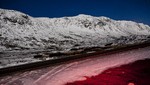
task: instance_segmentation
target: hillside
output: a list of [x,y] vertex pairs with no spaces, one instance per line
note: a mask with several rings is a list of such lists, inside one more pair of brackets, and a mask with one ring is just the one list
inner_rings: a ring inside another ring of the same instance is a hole
[[114,20],[106,17],[95,17],[88,15],[81,14],[77,16],[72,17],[52,18],[35,18],[23,13],[16,11],[12,10],[0,9],[0,51],[13,50],[22,50],[26,49],[43,50],[50,50],[55,51],[69,50],[73,48],[96,47],[104,47],[108,45],[117,45],[134,44],[134,43],[147,41],[150,37],[150,27],[141,23],[137,23],[132,21],[119,20],[121,21]]

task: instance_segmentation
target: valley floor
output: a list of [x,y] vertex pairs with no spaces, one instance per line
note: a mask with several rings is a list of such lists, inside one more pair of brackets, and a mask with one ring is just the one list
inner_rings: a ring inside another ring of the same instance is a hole
[[[21,72],[14,73],[3,76],[0,77],[0,85],[63,85],[77,81],[86,81],[87,78],[93,78],[97,77],[98,74],[102,75],[109,72],[110,71],[106,69],[109,69],[115,74],[125,76],[123,75],[119,72],[127,74],[126,76],[131,76],[128,82],[126,83],[134,83],[136,84],[141,81],[136,81],[136,79],[144,79],[141,82],[147,81],[148,77],[147,78],[144,76],[142,75],[146,75],[147,76],[149,74],[145,74],[143,73],[149,72],[149,63],[146,63],[150,60],[143,61],[139,61],[137,60],[141,60],[150,59],[150,48],[149,46],[147,47],[141,48],[124,51],[112,54],[97,55],[89,57],[89,58],[75,60],[69,61],[62,63],[53,65],[49,65],[48,67],[32,70]],[[111,69],[113,70],[111,70],[110,68],[115,68],[121,70],[119,71]],[[131,63],[136,62],[134,61],[138,61],[139,62],[136,64],[130,64]],[[105,82],[108,80],[106,76],[106,81],[104,79],[101,80]],[[119,84],[119,81],[118,84],[114,84],[117,85],[124,85],[124,83],[123,84]],[[128,66],[123,66],[123,68],[121,67],[119,67],[123,65],[126,65]],[[141,84],[144,85],[148,85],[144,83],[143,83]],[[115,78],[119,78],[117,77],[112,78],[114,79],[115,82]],[[126,82],[126,81],[121,80],[124,82]],[[129,64],[129,68],[128,65],[127,64]],[[126,67],[127,69],[127,70],[125,69]],[[144,63],[139,63],[142,62]],[[91,77],[94,76],[96,77]],[[140,84],[137,85],[140,85],[141,83]]]

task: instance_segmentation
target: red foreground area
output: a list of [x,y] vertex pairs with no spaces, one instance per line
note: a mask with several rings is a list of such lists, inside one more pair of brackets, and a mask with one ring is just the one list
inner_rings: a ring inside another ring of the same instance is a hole
[[143,60],[137,61],[131,64],[125,65],[118,67],[109,69],[100,74],[96,76],[90,77],[91,78],[86,77],[87,79],[83,81],[78,81],[66,84],[67,85],[150,85],[150,59],[145,59],[147,60]]

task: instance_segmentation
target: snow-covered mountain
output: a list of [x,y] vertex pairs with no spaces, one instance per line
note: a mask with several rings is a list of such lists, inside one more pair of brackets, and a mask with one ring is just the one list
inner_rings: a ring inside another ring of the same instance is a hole
[[118,21],[105,17],[95,17],[88,15],[81,14],[77,16],[72,17],[52,18],[34,18],[26,14],[16,11],[12,10],[0,9],[0,51],[12,50],[27,49],[39,49],[60,50],[70,50],[71,48],[86,47],[103,47],[109,44],[110,45],[119,45],[135,43],[147,41],[150,37],[150,27],[141,23],[137,23],[132,21],[127,21],[121,20],[123,21]]

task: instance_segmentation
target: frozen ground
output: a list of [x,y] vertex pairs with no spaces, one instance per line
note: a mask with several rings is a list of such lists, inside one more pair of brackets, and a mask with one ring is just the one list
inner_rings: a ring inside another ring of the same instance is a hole
[[37,62],[41,60],[33,58],[35,54],[36,56],[37,53],[36,52],[28,51],[4,51],[6,52],[1,52],[0,55],[0,68],[2,68],[12,66],[23,64],[34,62]]
[[118,53],[114,54],[106,55],[101,56],[97,55],[99,57],[87,58],[82,60],[78,60],[55,65],[53,66],[48,66],[50,67],[35,70],[23,72],[18,73],[2,77],[0,77],[0,84],[3,85],[63,85],[67,83],[68,82],[72,82],[78,80],[83,80],[87,78],[85,77],[88,77],[99,74],[100,73],[109,68],[116,67],[133,62],[139,60],[143,60],[147,58],[150,59],[150,47],[144,47],[146,48],[141,48],[128,51]]

